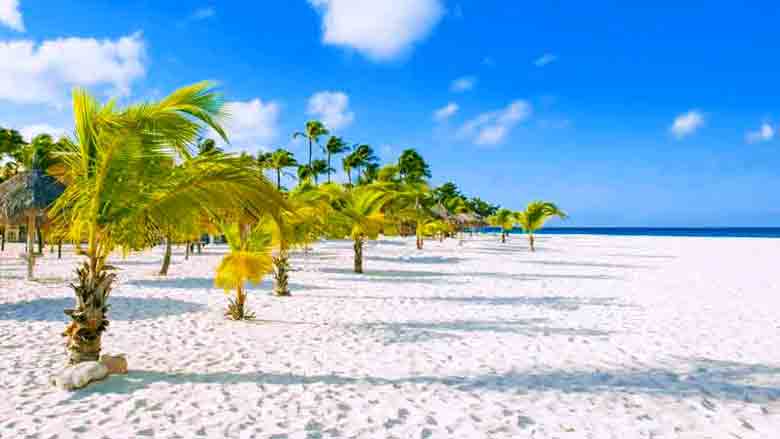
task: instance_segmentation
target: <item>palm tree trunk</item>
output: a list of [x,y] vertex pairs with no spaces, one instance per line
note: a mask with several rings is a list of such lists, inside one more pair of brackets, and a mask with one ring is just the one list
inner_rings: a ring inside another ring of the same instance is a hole
[[359,237],[355,239],[353,249],[354,247],[354,272],[361,274],[363,273],[363,237]]
[[171,261],[172,245],[170,235],[166,239],[166,244],[163,262],[161,269],[159,273],[160,276],[167,276]]
[[501,241],[502,243],[506,243],[506,232],[502,230],[501,235]]
[[27,236],[27,280],[32,280],[34,276],[34,270],[35,258],[34,251],[33,234],[36,227],[36,218],[33,212],[28,213]]
[[289,288],[289,257],[286,249],[280,249],[278,256],[273,258],[274,270],[273,274],[274,282],[274,293],[278,296],[290,296],[291,294]]
[[62,240],[59,240],[57,246],[57,251],[58,259],[61,259],[62,257]]
[[6,232],[4,227],[2,235],[0,237],[0,251],[4,252],[5,248],[6,236]]
[[185,260],[189,260],[191,245],[190,241],[187,241],[186,243],[185,256]]
[[43,235],[39,224],[36,223],[36,231],[38,242],[38,250],[37,254],[38,254],[42,256],[43,254],[43,246],[44,244]]
[[278,169],[277,170],[277,190],[281,191],[281,168],[280,168]]
[[327,157],[327,162],[328,166],[327,173],[327,179],[328,183],[331,183],[331,154],[332,153],[328,152]]
[[532,252],[535,252],[535,242],[534,235],[531,233],[529,233],[529,239],[530,247]]
[[310,136],[309,138],[309,152],[308,165],[311,170],[312,160],[312,140]]
[[349,186],[352,186],[351,173],[351,168],[348,167],[346,170],[347,171],[348,181]]
[[63,310],[72,320],[63,334],[67,339],[66,348],[68,355],[68,364],[72,365],[87,361],[96,361],[100,358],[102,332],[108,327],[108,321],[104,318],[107,310],[107,300],[116,275],[105,271],[94,254],[90,252],[89,261],[85,261],[81,268],[77,269],[78,282],[72,285],[75,291],[76,299],[76,308]]

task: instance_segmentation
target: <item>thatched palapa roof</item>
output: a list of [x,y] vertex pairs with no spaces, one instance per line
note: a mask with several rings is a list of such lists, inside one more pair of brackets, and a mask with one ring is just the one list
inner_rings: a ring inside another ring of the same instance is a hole
[[40,170],[34,170],[23,172],[0,184],[0,223],[15,224],[26,224],[26,215],[31,210],[35,211],[38,216],[42,216],[47,208],[64,192],[65,187],[59,181]]

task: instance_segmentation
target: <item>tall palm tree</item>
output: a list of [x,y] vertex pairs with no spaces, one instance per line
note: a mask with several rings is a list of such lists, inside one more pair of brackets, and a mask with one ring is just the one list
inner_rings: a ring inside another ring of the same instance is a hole
[[331,183],[331,172],[335,171],[331,167],[331,156],[344,153],[350,150],[349,146],[341,137],[331,136],[325,146],[324,149],[327,155],[328,181],[326,182]]
[[554,203],[542,201],[534,201],[529,204],[525,210],[516,214],[517,221],[528,235],[531,252],[535,251],[535,241],[534,234],[537,230],[541,229],[548,220],[554,217],[558,217],[562,219],[568,218],[567,214],[558,208]]
[[436,219],[431,209],[434,201],[432,192],[429,186],[421,182],[416,183],[402,184],[397,200],[405,205],[405,209],[402,210],[401,216],[413,221],[415,226],[416,242],[416,248],[421,251],[424,245],[425,227],[427,223]]
[[333,208],[329,219],[335,227],[339,229],[343,236],[347,235],[353,240],[354,260],[354,273],[363,273],[363,248],[366,240],[376,239],[385,223],[385,217],[382,211],[383,207],[393,198],[393,193],[372,185],[362,186],[349,190],[340,185],[334,184],[324,184],[319,191],[328,197]]
[[398,164],[399,170],[402,180],[407,183],[421,182],[431,177],[430,167],[419,153],[414,149],[405,149],[399,157]]
[[516,214],[510,210],[502,208],[497,211],[494,215],[490,216],[487,220],[488,224],[501,228],[501,242],[505,244],[508,233],[513,229],[516,218]]
[[293,138],[302,137],[308,138],[309,148],[308,166],[312,166],[313,143],[318,143],[320,137],[328,135],[329,132],[321,121],[311,120],[306,123],[304,132],[296,132],[293,134]]
[[374,152],[373,148],[369,145],[365,144],[354,145],[354,150],[350,155],[355,168],[357,169],[357,181],[363,175],[361,171],[369,165],[377,162],[378,158]]
[[345,172],[347,176],[348,182],[348,186],[352,187],[352,170],[358,168],[358,157],[353,154],[349,154],[342,159],[342,165]]
[[[226,139],[226,135],[218,121],[222,115],[222,101],[207,81],[179,89],[160,101],[120,108],[113,101],[103,106],[83,90],[73,92],[73,111],[75,122],[75,139],[64,141],[64,150],[57,155],[61,162],[54,175],[67,186],[65,191],[54,204],[51,214],[57,228],[66,232],[75,240],[87,237],[86,261],[77,269],[78,278],[74,286],[77,307],[64,311],[72,320],[65,332],[70,364],[97,360],[100,354],[102,333],[107,329],[108,299],[117,276],[106,268],[106,259],[117,246],[128,248],[133,241],[147,247],[158,239],[161,231],[184,213],[207,208],[231,210],[239,208],[257,215],[283,202],[271,184],[257,177],[259,169],[255,163],[224,154],[191,158],[194,145],[206,125]],[[169,163],[185,160],[183,165],[172,168]]]
[[327,162],[321,159],[317,159],[312,162],[311,169],[311,173],[314,179],[315,185],[318,184],[318,176],[325,174],[331,175],[330,174],[333,169],[329,167]]
[[270,154],[270,155],[267,159],[266,164],[268,168],[273,169],[276,173],[277,190],[281,190],[281,177],[285,169],[298,166],[298,164],[294,157],[293,153],[284,149],[280,148]]

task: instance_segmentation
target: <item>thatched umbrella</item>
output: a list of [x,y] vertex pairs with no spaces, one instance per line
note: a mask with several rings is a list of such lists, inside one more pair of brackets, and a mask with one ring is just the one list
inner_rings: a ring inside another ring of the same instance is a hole
[[33,247],[33,233],[36,228],[37,220],[44,220],[46,209],[64,192],[64,186],[58,181],[41,170],[34,169],[30,171],[20,173],[0,185],[0,220],[7,225],[18,225],[27,224],[27,245],[28,279],[32,279],[34,262]]

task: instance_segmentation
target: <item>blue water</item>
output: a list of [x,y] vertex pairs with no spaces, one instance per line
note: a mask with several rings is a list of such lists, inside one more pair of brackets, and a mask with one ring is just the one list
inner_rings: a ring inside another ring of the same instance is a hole
[[[535,233],[540,234],[569,235],[603,235],[626,236],[655,236],[678,237],[742,237],[765,238],[780,238],[780,227],[741,227],[707,228],[653,227],[548,227]],[[487,227],[482,229],[483,232],[498,232],[499,228]],[[511,233],[522,233],[521,229],[515,229]]]

